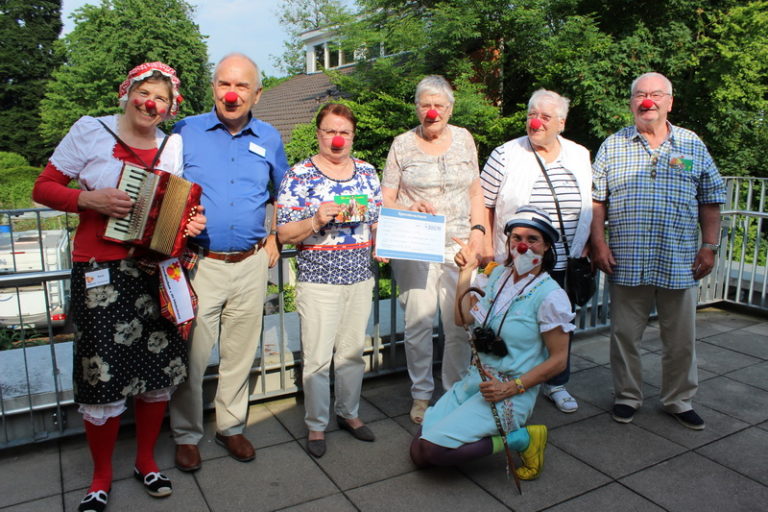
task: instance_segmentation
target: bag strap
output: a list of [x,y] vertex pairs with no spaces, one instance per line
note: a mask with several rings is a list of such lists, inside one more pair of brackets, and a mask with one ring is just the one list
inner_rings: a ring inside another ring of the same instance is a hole
[[101,120],[97,119],[98,122],[104,127],[106,131],[110,133],[121,146],[125,149],[135,158],[148,170],[154,170],[161,154],[168,140],[169,136],[170,135],[166,134],[153,159],[151,165],[147,166],[143,159],[126,143],[111,129]]
[[529,138],[528,142],[532,152],[535,157],[550,190],[554,201],[560,227],[560,230],[564,246],[566,258],[570,257],[570,251],[565,232],[560,206],[554,188],[543,164],[543,163],[533,147]]

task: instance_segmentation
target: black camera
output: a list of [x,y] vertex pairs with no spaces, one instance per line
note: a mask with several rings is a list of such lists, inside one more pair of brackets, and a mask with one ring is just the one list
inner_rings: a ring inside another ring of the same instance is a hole
[[473,331],[473,336],[476,349],[479,352],[492,354],[499,357],[504,357],[509,353],[505,343],[502,338],[497,335],[491,328],[485,327],[476,327]]

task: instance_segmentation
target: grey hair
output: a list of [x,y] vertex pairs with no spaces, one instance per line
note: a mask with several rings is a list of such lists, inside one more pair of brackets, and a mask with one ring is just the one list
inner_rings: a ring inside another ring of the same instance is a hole
[[528,102],[528,110],[529,112],[535,107],[544,103],[549,103],[555,106],[557,116],[564,120],[567,118],[569,108],[570,100],[553,91],[548,90],[541,88],[534,92]]
[[668,93],[671,97],[673,94],[673,87],[671,81],[667,77],[660,73],[656,72],[649,72],[643,74],[639,76],[632,82],[630,90],[630,96],[634,95],[636,91],[636,87],[639,82],[643,79],[651,77],[661,78],[665,83],[668,90],[663,92]]
[[224,61],[230,58],[235,57],[241,58],[245,60],[250,63],[253,67],[255,71],[256,77],[256,84],[255,90],[258,90],[262,88],[261,76],[261,72],[259,66],[248,56],[242,53],[238,52],[233,52],[226,55],[220,59],[215,68],[213,75],[213,79],[212,83],[215,85],[217,79],[217,75],[220,67]]
[[439,75],[429,75],[422,79],[417,85],[415,95],[415,104],[419,105],[419,100],[423,94],[440,94],[447,97],[451,106],[454,104],[454,99],[453,90],[451,86],[445,78]]

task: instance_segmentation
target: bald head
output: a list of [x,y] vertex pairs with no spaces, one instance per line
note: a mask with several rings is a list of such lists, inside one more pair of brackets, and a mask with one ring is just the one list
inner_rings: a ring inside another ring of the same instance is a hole
[[226,55],[218,62],[214,70],[213,79],[213,83],[215,84],[221,68],[230,64],[230,61],[241,67],[251,67],[255,77],[255,84],[257,89],[261,89],[262,85],[261,84],[260,70],[258,66],[251,58],[244,54],[238,52],[234,52]]
[[212,84],[213,96],[217,115],[221,122],[225,124],[232,134],[236,134],[245,127],[251,118],[251,109],[260,99],[262,88],[258,66],[247,56],[237,53],[233,53],[222,58],[216,67]]

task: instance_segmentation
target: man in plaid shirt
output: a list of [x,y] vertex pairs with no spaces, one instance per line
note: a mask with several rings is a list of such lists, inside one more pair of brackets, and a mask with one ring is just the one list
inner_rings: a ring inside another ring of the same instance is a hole
[[[666,119],[673,106],[672,83],[660,73],[646,73],[635,80],[631,87],[630,108],[636,123],[608,137],[600,147],[593,165],[593,217],[591,238],[594,264],[609,276],[611,299],[611,362],[615,393],[612,417],[618,422],[629,423],[642,403],[642,370],[639,346],[652,306],[656,303],[663,346],[661,401],[664,409],[686,427],[698,430],[704,429],[704,420],[693,410],[691,402],[698,386],[695,346],[695,316],[698,290],[697,281],[710,273],[713,268],[720,235],[720,206],[725,200],[724,183],[704,144],[693,132],[670,124]],[[604,226],[607,219],[608,223],[608,242]]]

